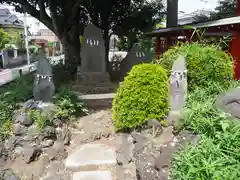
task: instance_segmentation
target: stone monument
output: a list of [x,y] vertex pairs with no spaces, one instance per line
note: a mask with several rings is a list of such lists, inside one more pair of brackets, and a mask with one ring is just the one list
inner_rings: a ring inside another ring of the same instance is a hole
[[109,93],[113,91],[115,91],[116,87],[111,85],[109,73],[107,71],[107,66],[105,52],[105,45],[102,34],[102,30],[98,28],[91,24],[89,24],[85,29],[84,31],[82,43],[81,54],[81,65],[78,69],[77,76],[77,80],[76,85],[72,88],[75,90],[82,93],[83,94],[98,94]]
[[169,137],[169,139],[165,139],[166,142],[164,144],[160,154],[155,160],[155,167],[159,172],[159,174],[165,177],[168,177],[169,173],[168,171],[163,171],[163,169],[170,169],[171,167],[171,158],[174,151],[174,146],[172,146],[173,138],[173,124],[177,124],[179,120],[181,117],[181,113],[185,105],[185,103],[187,96],[187,71],[184,57],[180,55],[174,62],[172,67],[170,79],[170,92],[169,96],[170,110],[166,120],[167,121],[167,125],[164,137]]
[[34,99],[35,101],[39,101],[45,103],[51,103],[53,100],[53,96],[55,91],[55,87],[53,81],[52,67],[49,61],[44,55],[45,54],[41,53],[39,58],[38,61],[34,83],[33,93]]
[[81,61],[82,59],[81,66],[81,71],[84,72],[106,72],[105,50],[105,46],[104,41],[102,37],[102,33],[101,29],[100,29],[95,26],[91,24],[90,24],[85,28],[83,36],[83,41],[81,49]]
[[121,61],[120,68],[121,74],[120,81],[124,81],[123,80],[127,73],[131,70],[133,66],[138,64],[150,62],[152,60],[150,55],[145,52],[141,47],[139,43],[135,43],[130,50],[125,58]]
[[185,62],[185,58],[183,56],[179,56],[174,62],[172,67],[170,81],[170,97],[169,95],[170,101],[170,106],[172,111],[182,111],[185,105],[185,103],[187,96],[187,71]]
[[187,70],[185,62],[185,58],[183,56],[179,56],[174,62],[172,67],[170,79],[169,103],[170,107],[170,111],[167,117],[167,124],[169,125],[173,123],[177,123],[181,116],[181,113],[185,105],[186,100],[187,96]]

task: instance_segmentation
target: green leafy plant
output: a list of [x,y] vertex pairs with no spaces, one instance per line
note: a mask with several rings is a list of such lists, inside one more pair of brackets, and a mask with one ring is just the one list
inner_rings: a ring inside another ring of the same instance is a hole
[[87,112],[86,107],[85,109],[84,104],[78,97],[75,93],[71,92],[71,90],[67,88],[61,88],[57,94],[56,95],[55,99],[55,103],[58,107],[59,108],[55,115],[56,118],[63,120],[70,120],[80,113]]
[[217,82],[224,84],[228,81],[233,80],[233,61],[231,57],[227,54],[219,49],[216,45],[211,45],[200,43],[194,43],[190,44],[186,43],[187,44],[182,44],[178,46],[173,47],[163,54],[162,59],[161,57],[160,63],[168,72],[169,75],[174,61],[176,60],[179,55],[183,55],[185,57],[188,71],[188,79],[189,87],[200,86],[204,87],[208,81],[212,81]]
[[31,98],[32,96],[32,90],[33,78],[32,74],[29,74],[18,79],[5,85],[1,86],[0,91],[0,138],[7,138],[8,134],[9,136],[12,129],[11,123],[12,125],[12,116],[15,110],[19,108],[19,103],[23,102]]
[[7,32],[5,32],[1,27],[0,29],[0,50],[4,49],[6,44],[8,44],[10,41],[10,37]]
[[10,119],[5,120],[2,124],[1,122],[0,129],[0,136],[3,140],[4,139],[10,136],[8,135],[11,135],[12,129],[12,120]]
[[28,112],[31,118],[32,120],[33,118],[34,124],[36,124],[37,127],[41,132],[46,126],[51,125],[52,125],[52,121],[53,119],[46,114],[44,114],[44,112],[40,110],[31,110]]
[[240,178],[240,174],[238,170],[240,167],[240,124],[233,120],[233,118],[221,111],[216,109],[214,106],[215,101],[220,92],[224,92],[229,88],[239,87],[239,82],[233,81],[228,81],[228,87],[218,82],[209,81],[206,87],[194,87],[188,96],[187,108],[184,113],[183,124],[183,128],[194,132],[201,135],[202,137],[200,141],[197,145],[190,144],[186,147],[175,153],[172,162],[171,179],[176,180],[201,180],[205,179],[212,180],[234,180]]
[[129,74],[125,78],[119,89],[118,89],[113,101],[113,109],[112,107],[113,115],[113,119],[115,124],[116,130],[126,129],[131,128],[135,128],[143,124],[146,120],[153,119],[157,119],[161,120],[165,116],[169,109],[167,100],[168,96],[168,86],[169,88],[168,79],[165,71],[160,65],[154,64],[141,64],[133,67]]
[[225,153],[221,146],[214,141],[214,139],[205,136],[204,135],[197,146],[189,145],[181,151],[174,155],[172,163],[171,179],[174,180],[237,180],[240,175],[239,169],[240,167],[239,159],[234,158],[232,155]]

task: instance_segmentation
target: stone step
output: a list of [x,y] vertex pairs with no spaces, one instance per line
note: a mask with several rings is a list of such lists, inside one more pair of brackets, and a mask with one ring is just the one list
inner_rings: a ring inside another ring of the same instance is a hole
[[98,87],[100,86],[93,87],[95,86],[87,86],[81,85],[77,85],[73,87],[73,90],[83,94],[96,94],[111,93],[115,92],[117,88],[116,86],[106,87],[102,86]]
[[74,172],[73,175],[72,180],[113,180],[112,176],[110,171],[83,171],[81,172]]
[[68,156],[65,162],[65,167],[75,172],[84,169],[85,171],[86,167],[95,167],[97,169],[98,166],[109,166],[116,165],[116,153],[114,148],[103,144],[94,144],[88,143],[90,144],[84,144],[76,148],[76,150]]
[[99,87],[114,87],[112,86],[117,87],[118,87],[118,84],[117,83],[105,82],[99,82],[90,81],[86,82],[82,82],[80,84],[79,82],[74,85],[73,87],[82,86],[80,85],[84,86]]
[[110,78],[108,73],[106,72],[84,72],[82,73],[78,73],[77,76],[77,82],[87,82],[91,81],[98,82],[110,82]]
[[112,107],[112,102],[115,95],[115,93],[108,93],[104,94],[94,94],[80,95],[79,93],[79,98],[83,100],[88,107],[95,110],[99,110],[108,109]]

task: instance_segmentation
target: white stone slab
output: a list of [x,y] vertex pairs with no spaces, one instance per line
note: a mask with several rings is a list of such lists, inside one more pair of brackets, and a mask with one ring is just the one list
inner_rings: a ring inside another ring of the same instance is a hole
[[116,93],[106,93],[104,94],[94,94],[82,95],[81,94],[80,99],[86,100],[90,99],[88,100],[95,99],[107,99],[114,98],[115,94]]
[[116,154],[115,149],[105,146],[107,145],[99,144],[85,144],[79,147],[78,147],[76,151],[69,155],[65,162],[65,166],[70,169],[76,169],[84,166],[99,165],[107,165],[116,164]]
[[109,171],[83,171],[81,172],[74,172],[73,175],[72,180],[112,180],[111,172]]

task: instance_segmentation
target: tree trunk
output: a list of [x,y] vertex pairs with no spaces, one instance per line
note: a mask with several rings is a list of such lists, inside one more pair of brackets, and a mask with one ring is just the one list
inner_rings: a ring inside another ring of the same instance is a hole
[[109,55],[109,41],[110,41],[108,33],[108,29],[105,29],[104,31],[103,40],[104,38],[105,48],[105,59],[107,72],[111,72],[110,70],[111,66],[110,68]]
[[65,58],[65,65],[67,69],[70,76],[74,79],[76,75],[77,71],[77,68],[80,64],[81,66],[80,53],[80,42],[79,38],[72,40],[71,39],[68,34],[64,34],[60,39],[61,42],[63,47]]
[[169,27],[173,27],[178,25],[178,0],[167,0],[167,25],[168,29]]

